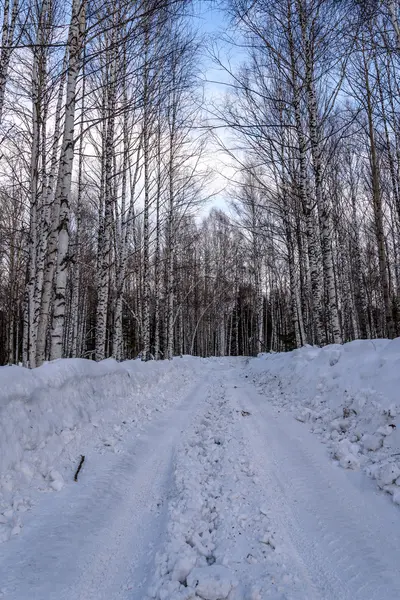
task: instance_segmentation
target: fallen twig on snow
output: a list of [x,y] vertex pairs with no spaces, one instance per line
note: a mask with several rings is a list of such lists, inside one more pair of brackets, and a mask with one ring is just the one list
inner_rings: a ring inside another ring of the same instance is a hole
[[76,483],[78,479],[78,475],[82,467],[83,463],[85,459],[85,456],[83,455],[81,455],[81,459],[77,470],[74,477],[74,480]]

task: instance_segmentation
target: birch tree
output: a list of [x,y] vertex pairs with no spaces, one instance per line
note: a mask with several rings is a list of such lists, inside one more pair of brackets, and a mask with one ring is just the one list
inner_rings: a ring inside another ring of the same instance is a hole
[[71,10],[71,20],[68,39],[68,62],[66,80],[66,93],[64,127],[60,158],[60,165],[56,193],[59,198],[60,209],[58,224],[58,239],[57,266],[55,276],[55,297],[52,322],[50,356],[52,360],[63,356],[64,331],[65,327],[66,291],[69,255],[69,226],[71,183],[74,153],[74,133],[77,83],[81,64],[81,56],[85,32],[86,10],[86,0],[73,0]]

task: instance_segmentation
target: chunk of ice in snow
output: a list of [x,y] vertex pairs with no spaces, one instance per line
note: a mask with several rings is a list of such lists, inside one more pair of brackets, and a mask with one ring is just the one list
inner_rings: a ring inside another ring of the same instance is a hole
[[213,565],[203,568],[194,568],[190,574],[187,580],[188,585],[194,589],[197,595],[204,600],[223,600],[227,599],[232,589],[237,586],[237,582],[231,573],[227,568],[220,565]]

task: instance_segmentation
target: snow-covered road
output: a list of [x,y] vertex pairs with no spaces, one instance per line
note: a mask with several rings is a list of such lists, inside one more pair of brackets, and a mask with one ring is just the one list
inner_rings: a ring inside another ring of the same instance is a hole
[[330,459],[325,446],[289,413],[267,404],[248,377],[244,360],[212,360],[193,370],[192,386],[183,390],[180,401],[139,430],[127,430],[116,452],[88,453],[78,483],[70,482],[58,493],[37,493],[32,510],[27,515],[22,533],[0,546],[0,599],[5,600],[187,600],[198,597],[208,600],[318,599],[331,600],[398,600],[400,596],[400,510],[362,473],[342,469]]

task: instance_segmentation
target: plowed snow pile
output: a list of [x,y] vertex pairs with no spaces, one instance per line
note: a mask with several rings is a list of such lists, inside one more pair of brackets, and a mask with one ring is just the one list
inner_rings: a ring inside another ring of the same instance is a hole
[[[140,361],[127,361],[122,364],[110,359],[98,363],[81,359],[68,359],[53,362],[32,370],[15,366],[0,367],[0,543],[19,533],[23,522],[22,515],[31,505],[33,491],[58,491],[63,487],[65,479],[72,480],[81,456],[90,448],[96,447],[96,452],[118,451],[118,445],[124,433],[131,428],[139,426],[175,402],[174,390],[180,389],[193,372],[195,361],[188,357],[176,360],[144,363]],[[168,389],[168,394],[161,391]]]
[[[277,526],[277,516],[274,503],[270,498],[269,480],[265,479],[265,465],[253,465],[254,455],[248,435],[254,440],[256,436],[251,423],[251,415],[241,409],[241,402],[250,401],[244,388],[231,383],[233,372],[225,372],[222,362],[217,377],[209,378],[208,392],[190,427],[184,432],[174,460],[174,483],[168,508],[168,520],[166,542],[157,553],[155,574],[145,600],[268,600],[303,600],[309,597],[301,581],[301,569],[297,557]],[[247,418],[251,434],[244,425]]]
[[400,504],[400,338],[393,340],[359,340],[342,345],[331,345],[321,348],[308,346],[288,353],[272,354],[262,354],[250,362],[249,371],[254,382],[272,404],[291,411],[297,420],[308,424],[329,448],[333,458],[344,468],[361,469],[377,481],[378,486],[391,495],[395,503]]

